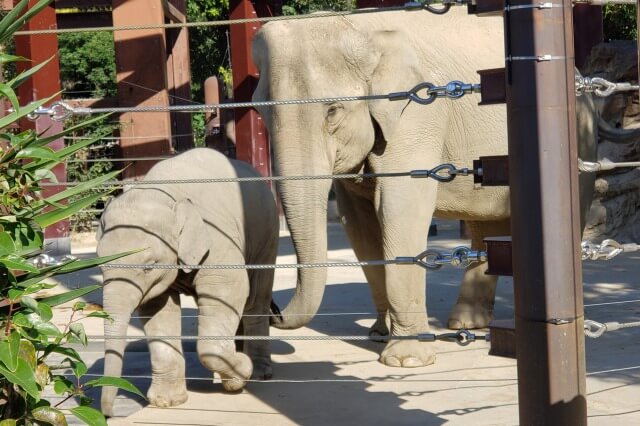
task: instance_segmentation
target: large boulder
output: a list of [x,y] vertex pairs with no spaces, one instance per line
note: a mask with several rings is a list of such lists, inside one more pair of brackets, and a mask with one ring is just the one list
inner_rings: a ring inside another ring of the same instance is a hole
[[[594,241],[600,241],[606,238],[612,238],[622,242],[640,242],[640,168],[623,168],[598,172],[594,197],[583,239]],[[581,71],[583,75],[592,77],[599,76],[613,82],[628,82],[636,84],[638,80],[637,46],[635,41],[615,41],[595,46],[586,64]],[[638,91],[633,91],[597,99],[603,118],[615,127],[634,128],[640,127],[640,105],[638,99]],[[640,141],[626,144],[615,144],[601,139],[598,145],[598,159],[619,162],[640,161]]]

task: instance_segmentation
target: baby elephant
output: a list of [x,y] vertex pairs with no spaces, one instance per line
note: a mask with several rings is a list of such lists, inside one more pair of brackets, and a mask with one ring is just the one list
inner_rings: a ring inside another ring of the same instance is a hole
[[[278,215],[272,192],[263,181],[250,182],[206,183],[158,183],[133,186],[111,202],[103,213],[98,234],[98,255],[103,256],[138,249],[145,249],[113,263],[155,265],[184,265],[181,269],[136,268],[132,269],[104,267],[104,309],[114,318],[113,322],[105,321],[105,375],[121,376],[125,341],[108,337],[125,335],[133,311],[137,310],[143,321],[145,335],[159,337],[148,340],[152,370],[152,382],[147,395],[151,404],[161,407],[174,406],[186,402],[185,363],[180,339],[163,340],[161,336],[181,336],[180,293],[194,295],[198,306],[198,336],[235,336],[241,321],[245,335],[267,336],[269,332],[269,314],[274,273],[273,269],[256,270],[238,269],[190,269],[188,265],[274,264],[277,255],[278,233]],[[203,366],[220,375],[226,390],[240,390],[248,378],[269,379],[272,373],[268,341],[247,341],[243,353],[237,351],[233,340],[204,339],[197,341],[197,351]],[[246,163],[232,160],[213,150],[198,148],[159,163],[146,174],[146,181],[254,177],[260,175]],[[101,400],[102,412],[112,417],[116,388],[104,387]]]

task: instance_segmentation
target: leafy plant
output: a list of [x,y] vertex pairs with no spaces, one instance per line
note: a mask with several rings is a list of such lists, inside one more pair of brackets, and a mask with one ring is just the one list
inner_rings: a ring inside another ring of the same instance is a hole
[[604,28],[604,40],[636,40],[638,34],[636,20],[636,5],[619,5],[609,4],[604,6],[603,20]]
[[[123,379],[106,377],[82,382],[88,368],[71,344],[88,344],[83,325],[75,315],[84,309],[84,303],[75,303],[73,314],[62,330],[52,322],[54,307],[73,300],[99,288],[91,286],[44,298],[42,292],[55,286],[44,282],[47,278],[96,266],[127,254],[83,260],[67,257],[57,260],[41,254],[44,240],[43,229],[87,207],[104,195],[104,191],[86,195],[91,190],[114,178],[118,172],[110,172],[45,198],[42,194],[44,180],[55,181],[51,168],[98,140],[99,136],[78,142],[55,152],[47,144],[101,119],[95,118],[69,127],[61,133],[45,137],[31,130],[13,133],[5,129],[11,124],[22,119],[49,100],[45,99],[20,107],[15,91],[18,86],[41,68],[42,64],[21,73],[5,83],[0,83],[0,100],[7,99],[14,110],[0,119],[0,250],[0,426],[41,424],[66,425],[66,414],[71,414],[89,425],[107,425],[104,416],[90,406],[91,400],[85,393],[88,388],[103,386],[116,386],[141,395],[139,390]],[[41,0],[27,10],[28,0],[21,0],[0,22],[0,44],[4,42],[29,19],[49,4],[51,0]],[[64,397],[63,401],[77,397],[80,405],[69,410],[60,408],[61,402],[53,406],[44,396],[45,387]],[[0,53],[0,65],[10,64],[26,59]],[[109,318],[105,312],[90,312],[86,317]],[[52,366],[51,358],[62,358],[62,365]],[[72,370],[73,380],[60,371]]]

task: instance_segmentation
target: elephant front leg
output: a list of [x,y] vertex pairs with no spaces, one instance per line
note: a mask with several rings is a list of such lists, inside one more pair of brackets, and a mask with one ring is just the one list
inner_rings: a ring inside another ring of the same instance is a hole
[[[336,181],[334,185],[341,220],[353,249],[359,261],[379,260],[383,258],[382,237],[380,226],[373,203],[369,200],[347,191],[342,182]],[[390,335],[387,320],[389,305],[385,287],[385,271],[383,266],[365,266],[363,270],[370,288],[377,313],[376,320],[369,330],[369,335],[373,337]]]
[[[470,264],[466,269],[457,300],[448,318],[448,328],[453,329],[473,329],[487,327],[493,317],[496,289],[498,277],[494,275],[486,275],[487,262]],[[510,234],[510,221],[489,221],[485,222],[473,221],[465,222],[470,232],[472,240],[471,246],[473,250],[484,250],[483,238],[490,236],[502,236]]]
[[[436,193],[435,182],[420,181],[408,183],[387,180],[382,183],[379,216],[382,231],[384,259],[394,259],[400,256],[415,256],[425,249]],[[391,336],[414,336],[429,331],[426,303],[426,273],[422,267],[415,265],[385,265],[386,292],[390,310]],[[397,367],[418,367],[432,364],[435,360],[435,352],[430,344],[411,339],[397,340],[392,339],[387,344],[380,357],[380,361],[386,365]]]
[[245,383],[252,375],[252,361],[246,354],[236,351],[234,338],[249,293],[249,285],[246,271],[240,270],[223,271],[211,272],[196,279],[197,300],[199,309],[198,324],[198,331],[200,338],[197,344],[197,351],[201,362],[207,369],[220,375],[224,389],[228,391],[239,391],[244,387]]
[[139,312],[143,322],[145,334],[149,336],[159,336],[159,338],[150,339],[148,343],[151,358],[152,374],[152,382],[147,394],[150,404],[159,407],[171,407],[179,405],[187,401],[188,397],[186,388],[185,373],[185,363],[181,340],[162,340],[161,336],[181,336],[181,320],[180,297],[177,291],[168,291],[168,292],[149,301],[140,306]]

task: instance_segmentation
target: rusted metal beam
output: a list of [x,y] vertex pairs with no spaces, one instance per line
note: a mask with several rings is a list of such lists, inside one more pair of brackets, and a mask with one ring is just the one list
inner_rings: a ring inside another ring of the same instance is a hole
[[574,45],[575,51],[575,64],[580,70],[585,64],[586,60],[594,46],[603,41],[603,12],[601,6],[593,6],[585,4],[575,4],[573,9],[574,25],[574,35],[575,41]]
[[[271,171],[269,147],[265,125],[257,112],[252,109],[244,108],[235,110],[236,152],[237,158],[251,164],[264,176],[269,176]],[[258,72],[251,58],[251,40],[260,27],[260,23],[248,23],[230,26],[230,35],[232,59],[234,101],[240,102],[245,101],[250,101],[258,80]],[[253,18],[259,16],[250,0],[230,0],[230,19]]]
[[485,156],[473,161],[474,177],[474,182],[482,185],[483,186],[507,186],[509,183],[509,163],[507,155],[501,155],[499,156]]
[[490,346],[489,355],[506,357],[511,358],[516,358],[516,344],[515,323],[515,319],[501,319],[491,321],[488,326],[490,334]]
[[[166,30],[168,50],[167,67],[167,79],[171,105],[186,105],[191,104],[191,84],[189,38],[189,32],[187,28],[176,28]],[[173,136],[173,147],[178,151],[184,151],[193,147],[194,143],[191,114],[174,112],[170,114]],[[186,0],[173,0],[172,3],[168,3],[173,14],[173,19],[184,19],[179,22],[186,22]]]
[[491,236],[493,237],[488,237],[483,240],[486,246],[487,252],[487,274],[501,276],[513,276],[512,253],[512,241],[510,236]]
[[[169,95],[167,87],[167,47],[164,29],[147,29],[143,30],[114,31],[118,97],[120,107],[135,107],[169,105]],[[120,114],[121,126],[120,130],[122,157],[150,157],[167,156],[172,154],[171,132],[172,126],[169,112],[137,112]],[[115,26],[152,25],[164,23],[164,12],[161,0],[113,0],[113,21]],[[154,161],[140,161],[125,170],[124,179],[141,178],[154,165]]]
[[[30,59],[30,61],[17,62],[17,71],[21,72],[33,65],[49,61],[41,70],[21,85],[18,89],[18,95],[22,106],[31,102],[53,96],[52,102],[60,100],[61,85],[59,75],[58,42],[56,34],[48,34],[44,35],[23,35],[15,37],[16,54]],[[69,221],[62,221],[45,229],[46,248],[47,252],[70,253]],[[34,129],[37,133],[47,135],[55,134],[63,130],[63,124],[46,116],[42,116],[34,122],[25,119],[19,123],[21,129]],[[22,29],[27,31],[56,28],[56,19],[54,7],[47,7],[24,25]],[[53,171],[58,181],[66,181],[66,167],[62,164],[54,167]],[[44,191],[44,196],[48,197],[65,189],[61,186],[47,187]],[[64,149],[64,140],[60,138],[48,145],[55,150]],[[30,0],[29,8],[36,4],[38,0]]]
[[530,8],[531,0],[511,0],[512,9],[505,13],[505,27],[507,67],[507,111],[513,253],[513,270],[514,282],[520,425],[586,425],[586,393],[581,260],[580,249],[579,189],[578,185],[572,5],[571,0],[564,0],[559,8]]
[[497,68],[495,69],[481,70],[477,71],[480,76],[481,92],[481,101],[478,105],[489,105],[503,103],[506,101],[505,83],[505,68]]

